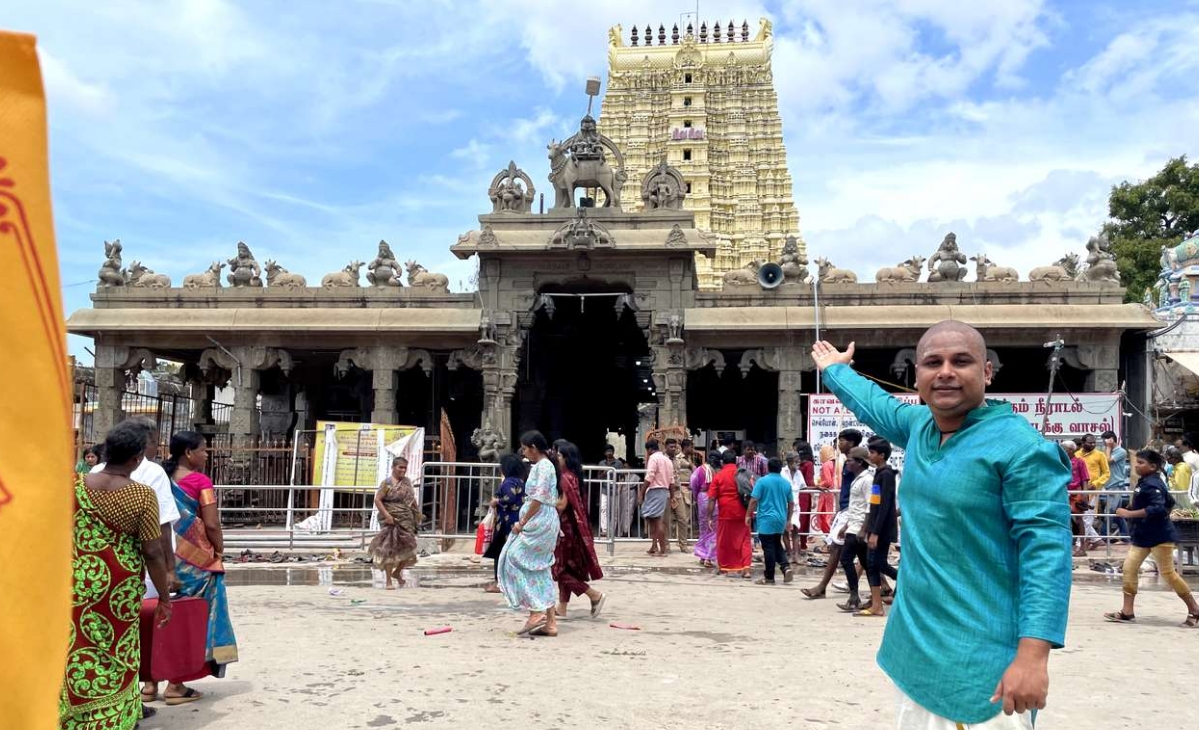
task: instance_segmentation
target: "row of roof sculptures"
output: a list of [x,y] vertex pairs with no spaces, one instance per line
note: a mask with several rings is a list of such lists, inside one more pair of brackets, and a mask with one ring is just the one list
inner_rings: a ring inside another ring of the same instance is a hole
[[[1087,255],[1085,266],[1081,266],[1078,255],[1070,252],[1049,266],[1036,267],[1029,272],[1028,280],[1049,282],[1072,281],[1102,282],[1119,284],[1120,279],[1110,242],[1101,235],[1091,238],[1086,245]],[[928,282],[963,282],[969,272],[967,261],[975,262],[975,282],[1017,282],[1020,274],[1013,268],[997,265],[982,253],[968,258],[958,247],[956,234],[949,232],[927,262]],[[884,266],[875,273],[875,281],[881,283],[918,282],[926,269],[924,256],[915,255],[895,266]],[[789,237],[778,262],[786,281],[807,284],[811,282],[807,269],[808,260],[800,254],[793,238]],[[826,258],[817,258],[818,276],[821,283],[858,283],[857,274],[850,270],[838,268]],[[760,284],[758,273],[762,263],[754,261],[742,268],[724,274],[724,284],[734,286]]]
[[[221,287],[221,272],[228,267],[227,282],[234,288],[248,287],[303,288],[308,286],[305,276],[289,272],[274,260],[267,260],[265,267],[261,267],[245,242],[237,242],[237,255],[225,262],[215,261],[205,272],[185,275],[181,288],[202,289]],[[401,278],[406,271],[409,287],[448,294],[448,276],[430,272],[415,261],[406,261],[403,269],[386,241],[380,241],[376,257],[367,266],[367,286],[377,288],[396,288],[405,286]],[[99,271],[99,288],[126,287],[159,289],[172,287],[168,275],[156,273],[135,260],[127,269],[122,268],[122,245],[119,239],[104,243],[105,260]],[[319,285],[325,289],[360,286],[359,277],[364,262],[353,260],[342,270],[326,274]]]
[[[674,23],[670,37],[671,45],[678,45],[681,38],[695,36],[694,25],[689,22],[681,35],[679,25]],[[709,24],[705,21],[700,24],[698,39],[699,43],[709,43]],[[619,46],[622,42],[620,24],[610,29],[610,43]],[[711,43],[721,43],[721,21],[714,21],[711,36]],[[734,43],[737,39],[734,21],[727,23],[725,42]],[[638,27],[633,25],[629,39],[630,45],[636,47],[641,41],[642,37]],[[750,27],[746,20],[740,25],[740,42],[750,41]],[[644,46],[649,47],[653,45],[654,36],[652,26],[646,25],[644,32]],[[660,24],[657,31],[658,46],[666,45],[667,36],[664,24]]]

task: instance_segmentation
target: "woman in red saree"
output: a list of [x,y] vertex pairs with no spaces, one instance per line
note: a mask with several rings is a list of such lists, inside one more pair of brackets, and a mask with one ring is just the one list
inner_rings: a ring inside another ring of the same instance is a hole
[[560,475],[557,508],[560,515],[560,536],[557,543],[552,571],[553,577],[559,588],[559,601],[555,608],[557,618],[565,618],[571,596],[587,595],[591,604],[590,617],[596,619],[601,616],[607,596],[588,584],[592,581],[601,579],[603,575],[595,549],[585,501],[581,493],[582,471],[581,454],[573,443],[560,439],[553,444]]
[[747,511],[738,493],[735,475],[737,470],[735,452],[729,448],[722,456],[722,468],[713,478],[709,487],[708,516],[709,521],[718,513],[716,542],[717,562],[720,572],[728,574],[739,572],[747,579],[751,577],[752,557],[751,531],[746,522]]
[[165,558],[162,548],[157,499],[152,488],[132,481],[131,475],[142,459],[148,435],[143,426],[127,421],[112,428],[105,440],[107,463],[98,473],[76,475],[73,553],[72,620],[68,654],[59,705],[59,725],[62,730],[132,730],[143,714],[137,683],[141,657],[140,616],[146,569],[160,596],[154,618],[160,626],[170,621],[171,609]]

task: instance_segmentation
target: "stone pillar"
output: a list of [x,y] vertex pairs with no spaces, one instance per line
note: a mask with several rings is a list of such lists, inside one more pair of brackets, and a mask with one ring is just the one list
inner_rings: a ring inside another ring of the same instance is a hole
[[478,360],[482,372],[484,398],[481,427],[491,429],[500,435],[500,442],[506,448],[513,448],[516,435],[510,433],[512,426],[512,403],[516,390],[519,377],[518,371],[527,330],[520,327],[518,319],[507,313],[497,313],[492,319],[498,323],[493,340],[491,335],[485,334],[478,344]]
[[779,348],[778,412],[776,426],[778,454],[781,456],[790,450],[793,441],[804,436],[804,429],[801,409],[802,379],[802,371],[814,369],[810,355],[803,347],[789,346]]
[[190,384],[192,400],[192,426],[197,430],[201,430],[205,427],[213,424],[212,407],[212,401],[214,394],[214,387],[211,383],[194,381]]
[[385,347],[381,346],[371,349],[370,365],[372,373],[372,383],[374,394],[371,422],[381,424],[393,424],[397,422],[396,403],[397,372],[404,364],[408,357],[408,349],[404,347]]
[[1089,371],[1084,388],[1089,392],[1113,392],[1119,389],[1118,371],[1119,365],[1119,345],[1097,344],[1085,344],[1072,347],[1064,347],[1061,354],[1062,360],[1073,367]]
[[[93,438],[98,442],[103,440],[110,429],[126,417],[120,406],[125,389],[126,377],[124,367],[119,367],[124,361],[123,348],[98,344],[96,348],[94,375],[97,392],[97,405],[93,415]],[[122,363],[117,363],[118,357]]]
[[257,402],[260,380],[260,372],[254,368],[241,367],[239,372],[235,371],[231,381],[234,397],[229,426],[229,432],[237,445],[246,446],[259,434],[259,414]]
[[152,370],[158,365],[155,356],[147,349],[103,344],[97,343],[94,373],[98,394],[97,408],[93,415],[93,433],[97,441],[102,440],[110,429],[125,418],[121,403],[126,386],[128,376],[135,378],[144,370]]
[[653,326],[647,334],[647,340],[654,344],[650,347],[653,367],[652,376],[659,407],[657,415],[659,426],[686,425],[685,395],[686,381],[685,342],[682,337],[683,331],[682,313],[678,311],[665,311],[654,314]]
[[210,348],[202,353],[200,359],[201,370],[207,374],[224,370],[230,373],[230,385],[234,393],[234,401],[230,417],[229,430],[235,446],[246,447],[260,434],[260,420],[258,408],[258,399],[261,371],[278,367],[287,375],[292,368],[292,357],[286,350],[256,346],[239,346],[229,350],[222,348]]

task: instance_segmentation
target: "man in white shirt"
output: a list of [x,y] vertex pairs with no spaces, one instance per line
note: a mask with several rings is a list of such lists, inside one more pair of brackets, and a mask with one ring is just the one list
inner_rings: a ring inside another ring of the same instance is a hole
[[870,463],[867,449],[860,447],[853,447],[847,456],[846,470],[854,475],[850,489],[846,524],[842,529],[844,544],[841,554],[841,565],[846,575],[849,597],[848,601],[837,606],[842,610],[848,612],[857,612],[861,607],[858,590],[859,576],[854,563],[858,561],[865,564],[867,553],[867,542],[864,528],[870,505],[871,490],[875,469]]
[[[140,464],[131,474],[132,481],[151,487],[154,491],[158,502],[162,544],[170,587],[174,589],[177,584],[174,571],[175,566],[173,532],[173,523],[179,519],[180,515],[172,492],[170,479],[161,466],[154,460],[157,456],[159,435],[156,423],[147,417],[141,416],[129,419],[146,430],[147,445]],[[147,574],[146,579],[146,598],[157,598],[158,594]],[[91,472],[95,473],[103,469],[106,464],[102,462],[92,467]]]
[[809,488],[799,467],[799,454],[793,450],[785,455],[785,465],[781,473],[782,477],[790,483],[792,491],[792,520],[784,536],[784,546],[788,553],[789,559],[793,562],[799,562],[801,547],[805,531],[803,527],[800,500],[801,490]]

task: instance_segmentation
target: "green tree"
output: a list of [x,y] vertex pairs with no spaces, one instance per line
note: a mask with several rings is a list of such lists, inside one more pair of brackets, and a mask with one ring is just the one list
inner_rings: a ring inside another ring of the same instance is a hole
[[1185,155],[1169,160],[1162,170],[1149,179],[1136,183],[1125,182],[1113,187],[1109,200],[1110,221],[1103,226],[1103,231],[1111,241],[1123,282],[1127,289],[1126,301],[1141,301],[1146,290],[1154,286],[1160,270],[1161,248],[1176,245],[1187,235],[1199,229],[1199,165],[1188,165]]

